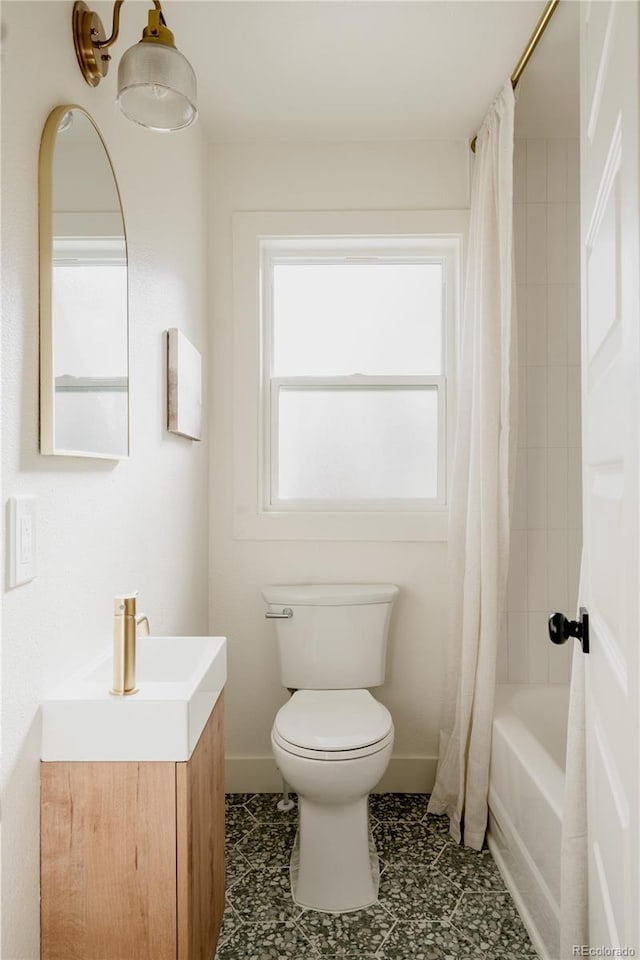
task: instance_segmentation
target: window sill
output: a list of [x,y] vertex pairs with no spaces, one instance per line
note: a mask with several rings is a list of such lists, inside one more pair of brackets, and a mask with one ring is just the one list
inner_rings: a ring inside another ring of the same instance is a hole
[[236,504],[233,526],[234,540],[289,540],[442,542],[448,539],[448,511],[440,509],[428,511],[398,512],[332,512],[297,513],[272,511],[259,513],[244,510]]

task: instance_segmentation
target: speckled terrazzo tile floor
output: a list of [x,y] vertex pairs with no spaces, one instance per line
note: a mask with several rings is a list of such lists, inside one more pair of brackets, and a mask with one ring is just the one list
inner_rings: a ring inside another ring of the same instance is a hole
[[342,915],[329,915],[296,907],[291,897],[288,864],[297,822],[296,808],[284,815],[277,810],[278,794],[230,794],[226,799],[227,904],[216,960],[528,960],[537,956],[488,849],[479,853],[457,845],[448,834],[448,819],[426,814],[427,794],[373,794],[370,799],[371,824],[381,862],[379,902],[369,909]]

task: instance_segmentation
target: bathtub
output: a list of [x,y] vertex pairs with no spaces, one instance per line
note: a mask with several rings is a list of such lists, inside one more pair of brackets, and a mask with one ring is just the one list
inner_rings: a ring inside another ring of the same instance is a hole
[[538,952],[546,960],[556,960],[559,956],[560,922],[560,859],[565,756],[569,694],[568,685],[535,684],[497,684],[490,773],[488,843]]

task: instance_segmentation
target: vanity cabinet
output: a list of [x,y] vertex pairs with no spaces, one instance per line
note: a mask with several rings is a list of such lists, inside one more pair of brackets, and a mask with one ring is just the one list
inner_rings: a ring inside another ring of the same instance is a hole
[[188,762],[43,762],[41,766],[41,960],[213,960],[224,908],[224,775],[223,698],[221,694]]

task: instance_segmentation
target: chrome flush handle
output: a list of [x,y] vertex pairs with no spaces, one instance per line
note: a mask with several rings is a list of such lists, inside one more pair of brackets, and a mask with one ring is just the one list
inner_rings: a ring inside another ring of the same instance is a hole
[[280,613],[270,612],[265,613],[265,619],[289,619],[293,617],[293,610],[288,607],[284,607]]

